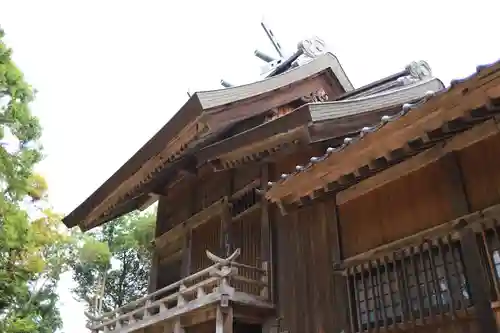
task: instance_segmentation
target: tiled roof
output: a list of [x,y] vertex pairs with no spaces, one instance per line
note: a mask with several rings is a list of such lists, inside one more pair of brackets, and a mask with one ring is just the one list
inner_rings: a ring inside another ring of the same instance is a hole
[[267,187],[267,192],[271,191],[274,187],[286,186],[286,181],[290,180],[318,165],[331,158],[337,153],[343,151],[349,146],[354,145],[361,140],[373,133],[379,130],[389,123],[396,121],[410,113],[413,110],[418,109],[438,94],[440,95],[448,92],[457,86],[480,74],[489,68],[500,64],[500,60],[496,62],[488,65],[481,65],[476,68],[476,73],[462,79],[452,80],[449,87],[438,92],[432,91],[428,91],[425,96],[425,97],[414,103],[407,103],[402,106],[400,112],[392,116],[382,116],[379,123],[372,125],[374,126],[364,127],[360,129],[357,136],[350,137],[346,137],[341,145],[327,148],[322,156],[315,156],[311,157],[309,163],[305,165],[297,165],[294,172],[290,173],[282,173],[278,179],[268,182]]

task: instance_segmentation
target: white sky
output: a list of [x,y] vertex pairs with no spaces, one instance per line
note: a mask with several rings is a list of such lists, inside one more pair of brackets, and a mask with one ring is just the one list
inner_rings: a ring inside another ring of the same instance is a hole
[[[234,83],[242,83],[258,74],[261,62],[252,55],[255,47],[272,54],[271,48],[260,25],[260,20],[264,14],[284,48],[293,51],[300,38],[315,34],[324,39],[339,59],[351,81],[357,87],[401,70],[410,60],[427,60],[436,75],[448,84],[451,79],[470,75],[478,64],[489,63],[500,58],[500,44],[496,42],[497,21],[489,13],[498,13],[500,2],[479,0],[463,2],[446,0],[392,1],[261,1],[208,1],[44,0],[0,0],[0,24],[7,33],[7,41],[14,50],[14,59],[24,72],[28,81],[40,92],[32,109],[41,119],[44,129],[43,143],[47,157],[40,167],[49,184],[51,201],[58,211],[68,213],[88,196],[161,127],[187,99],[186,91],[219,88],[218,82],[222,78]],[[66,333],[85,332],[82,306],[75,302],[68,291],[72,279],[66,275],[61,284],[61,301]]]

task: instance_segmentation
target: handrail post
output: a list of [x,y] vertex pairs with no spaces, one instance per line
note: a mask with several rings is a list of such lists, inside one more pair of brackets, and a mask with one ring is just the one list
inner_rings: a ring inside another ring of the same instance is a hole
[[261,277],[261,281],[263,284],[263,285],[260,291],[260,296],[266,298],[264,299],[269,300],[269,272],[268,263],[267,261],[262,263],[262,268],[263,272]]
[[179,307],[185,305],[186,301],[184,297],[183,292],[186,288],[184,281],[181,281],[181,283],[179,287],[179,290],[177,300],[177,306]]

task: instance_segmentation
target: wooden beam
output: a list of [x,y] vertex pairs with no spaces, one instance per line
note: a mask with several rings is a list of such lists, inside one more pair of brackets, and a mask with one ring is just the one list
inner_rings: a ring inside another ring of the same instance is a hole
[[[500,85],[500,72],[497,67],[495,72],[487,76],[482,73],[461,85],[461,89],[456,88],[433,98],[423,105],[397,121],[388,124],[379,130],[341,151],[332,155],[308,170],[286,180],[277,186],[273,186],[267,193],[267,198],[275,202],[292,193],[294,198],[300,198],[316,188],[321,187],[326,183],[336,180],[343,175],[348,174],[368,164],[374,159],[384,156],[389,152],[402,147],[410,141],[423,136],[427,133],[439,128],[448,122],[463,117],[472,117],[473,111],[484,106],[490,102],[492,98],[498,98],[495,88]],[[467,94],[463,93],[466,88]]]
[[163,144],[163,149],[157,155],[153,156],[143,163],[130,177],[126,179],[111,191],[88,215],[85,219],[86,223],[92,221],[100,216],[106,211],[113,208],[126,194],[132,191],[142,183],[146,181],[150,175],[154,171],[164,164],[166,160],[183,149],[186,143],[194,139],[199,133],[199,129],[198,122],[195,120],[188,124],[176,135],[169,141]]
[[477,242],[476,233],[471,229],[464,229],[461,233],[461,244],[464,264],[473,305],[475,310],[474,312],[477,317],[479,332],[490,333],[498,332],[495,317],[495,315],[491,306],[489,284],[488,284],[482,264],[482,259]]
[[[447,141],[442,142],[428,150],[421,153],[374,175],[338,193],[336,202],[340,205],[355,199],[389,183],[397,180],[407,175],[417,171],[437,161],[452,152],[460,150],[500,133],[498,126],[494,120],[489,120],[453,137]],[[451,166],[455,167],[451,161]]]
[[203,148],[198,152],[196,154],[197,159],[201,161],[208,161],[215,160],[219,157],[241,149],[247,146],[254,146],[260,142],[271,139],[278,134],[292,130],[298,127],[302,127],[308,124],[311,119],[308,108],[304,107],[296,110],[284,116],[267,122],[246,130],[231,137]]
[[[185,250],[181,248],[176,251],[172,253],[165,256],[159,260],[159,266],[163,266],[179,260],[182,261],[184,260],[184,255],[187,253],[183,251]],[[184,267],[181,267],[181,277],[183,272],[182,269]]]
[[211,218],[220,214],[223,208],[227,203],[227,196],[217,201],[207,208],[194,215],[182,223],[177,225],[160,236],[155,239],[155,246],[158,248],[162,248],[168,244],[178,239],[184,235],[188,231],[197,227],[211,219]]
[[258,153],[269,150],[273,148],[287,143],[291,143],[297,140],[306,144],[310,142],[307,124],[287,131],[277,133],[273,136],[266,138],[262,138],[250,144],[241,147],[237,147],[217,157],[217,158],[222,164],[241,159],[252,155]]

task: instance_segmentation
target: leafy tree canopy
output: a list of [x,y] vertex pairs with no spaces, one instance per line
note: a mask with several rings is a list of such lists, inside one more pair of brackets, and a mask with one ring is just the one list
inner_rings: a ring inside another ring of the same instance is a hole
[[12,51],[3,42],[4,34],[0,27],[0,190],[2,194],[0,198],[0,332],[11,333],[54,332],[63,325],[57,307],[57,295],[55,290],[61,273],[68,268],[71,239],[61,228],[60,217],[47,208],[47,185],[44,179],[33,172],[34,166],[42,159],[42,149],[38,143],[41,133],[41,127],[37,118],[31,113],[29,105],[34,96],[32,88],[25,81],[22,73],[12,61]]
[[73,264],[73,276],[78,286],[73,290],[79,300],[84,301],[91,312],[107,312],[124,305],[144,295],[147,291],[152,249],[151,244],[154,234],[155,220],[154,215],[148,212],[142,213],[135,212],[117,219],[93,231],[80,235],[78,260]]

